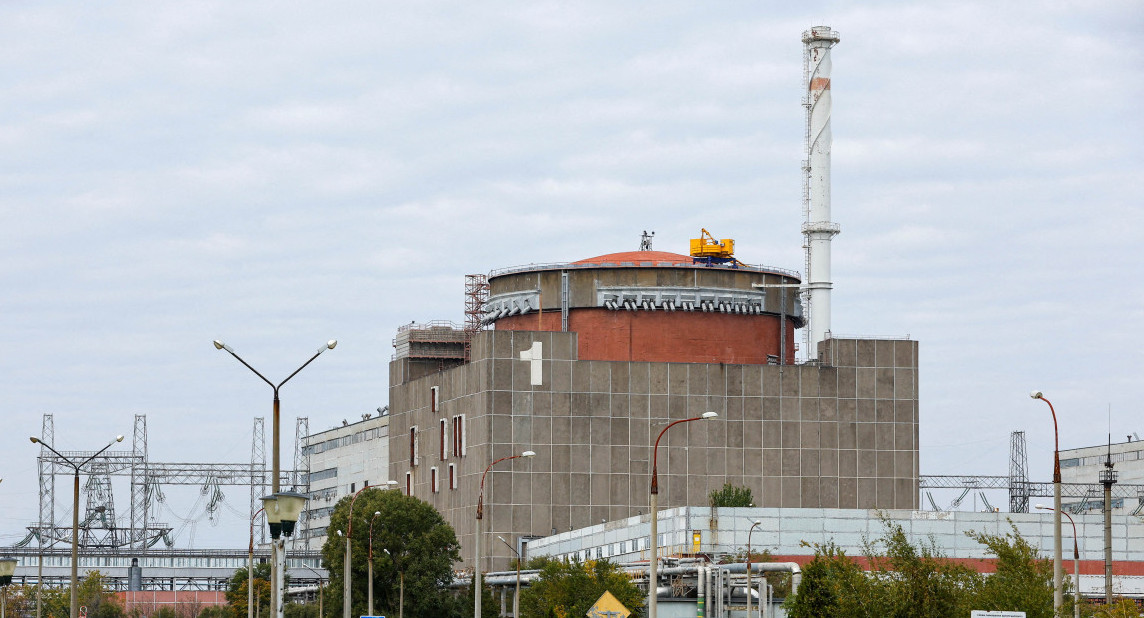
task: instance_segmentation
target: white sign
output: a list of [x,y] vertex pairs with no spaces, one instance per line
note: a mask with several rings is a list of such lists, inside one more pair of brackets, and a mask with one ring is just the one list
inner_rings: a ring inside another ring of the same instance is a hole
[[1026,612],[1020,611],[994,611],[972,610],[971,613],[971,618],[1026,618]]

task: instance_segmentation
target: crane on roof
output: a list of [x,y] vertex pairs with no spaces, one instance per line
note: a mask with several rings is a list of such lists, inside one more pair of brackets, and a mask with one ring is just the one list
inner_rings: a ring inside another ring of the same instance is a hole
[[734,257],[734,239],[724,239],[716,240],[708,230],[701,228],[701,237],[690,239],[690,254],[695,263],[716,264],[730,263],[738,266],[738,262]]

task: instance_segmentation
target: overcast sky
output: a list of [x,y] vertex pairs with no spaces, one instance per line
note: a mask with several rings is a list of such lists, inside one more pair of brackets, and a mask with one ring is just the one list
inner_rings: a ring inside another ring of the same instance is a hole
[[[1041,388],[1058,408],[1062,448],[1102,443],[1110,420],[1114,440],[1144,429],[1139,399],[1144,343],[1141,109],[1144,18],[1139,2],[831,2],[663,2],[387,2],[5,3],[0,6],[0,419],[0,546],[18,541],[37,516],[36,448],[26,440],[52,412],[58,449],[94,450],[147,414],[151,460],[249,462],[252,417],[270,414],[271,390],[210,342],[220,337],[273,380],[283,379],[330,337],[340,343],[283,388],[284,451],[289,453],[296,415],[322,430],[387,404],[387,366],[397,325],[434,319],[463,320],[463,275],[532,262],[568,261],[637,247],[641,230],[655,230],[654,249],[682,253],[701,227],[734,240],[742,261],[803,271],[800,161],[803,156],[801,33],[812,25],[831,25],[843,38],[833,53],[833,217],[843,229],[834,242],[833,332],[844,335],[910,336],[921,343],[921,473],[1008,474],[1009,432],[1026,430],[1033,480],[1051,480],[1052,427],[1047,408],[1027,395]],[[163,519],[181,528],[179,545],[244,547],[246,488],[230,488],[218,524],[204,520],[198,489],[169,488]],[[128,515],[126,486],[116,488],[118,513]]]

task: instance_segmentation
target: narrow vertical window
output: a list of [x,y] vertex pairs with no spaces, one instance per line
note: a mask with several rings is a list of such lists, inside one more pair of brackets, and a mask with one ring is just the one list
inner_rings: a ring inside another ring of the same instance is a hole
[[419,465],[419,451],[416,437],[417,431],[417,426],[410,427],[409,436],[409,450],[410,458],[409,462],[410,466],[415,466]]
[[449,476],[449,483],[450,489],[455,490],[458,486],[455,464],[450,463],[448,466]]
[[431,483],[431,492],[438,493],[440,488],[439,489],[438,467],[431,467],[430,471]]
[[440,460],[443,461],[447,459],[448,453],[447,441],[448,427],[447,419],[441,418],[439,422],[439,426],[440,434],[439,439],[440,445]]
[[407,495],[412,496],[412,473],[407,471],[406,476],[406,489]]
[[434,385],[431,389],[430,409],[431,413],[438,413],[439,393],[439,387]]

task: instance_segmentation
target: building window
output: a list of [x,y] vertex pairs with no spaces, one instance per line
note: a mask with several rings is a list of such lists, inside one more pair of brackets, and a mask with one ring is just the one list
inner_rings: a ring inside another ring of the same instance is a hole
[[439,426],[440,434],[439,438],[440,454],[440,460],[443,461],[447,459],[448,453],[448,446],[447,448],[448,441],[447,437],[448,431],[448,424],[446,419],[442,418],[439,421]]
[[412,496],[412,473],[407,471],[406,476],[406,491],[408,496]]
[[448,466],[449,478],[449,483],[450,489],[454,490],[458,488],[458,483],[455,464],[450,463]]
[[349,493],[352,494],[355,492],[355,483],[351,483],[349,487]]
[[438,467],[431,467],[430,471],[431,483],[431,491],[434,493],[438,493],[440,488],[439,489]]
[[453,426],[452,437],[452,442],[453,456],[458,457],[464,456],[466,450],[465,419],[465,415],[457,415],[452,417]]
[[416,436],[418,427],[414,426],[409,429],[409,453],[410,457],[409,462],[409,466],[417,466],[419,463],[419,454]]
[[430,412],[435,414],[438,410],[439,400],[439,388],[440,387],[436,386],[431,387]]

